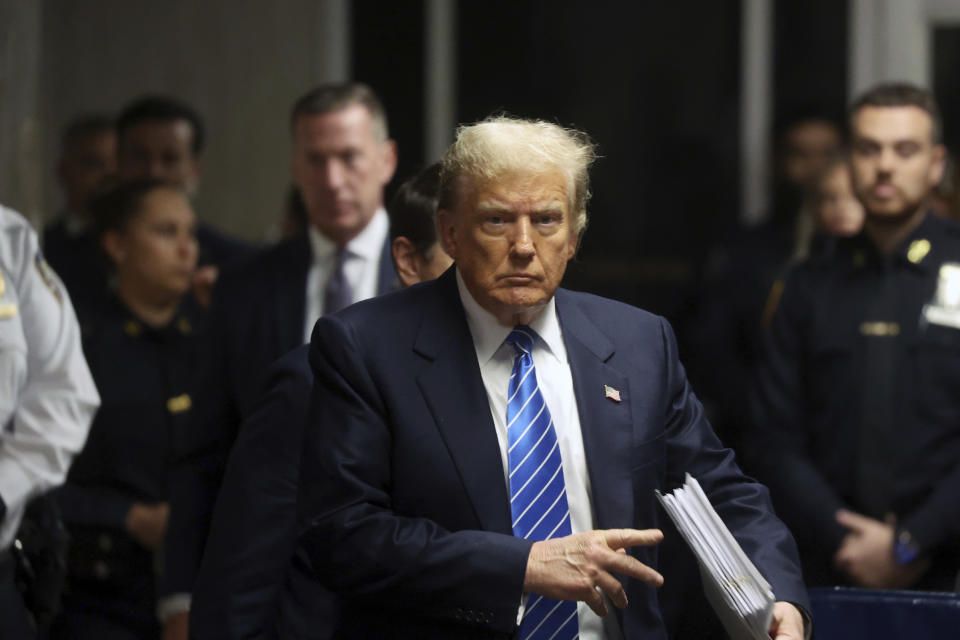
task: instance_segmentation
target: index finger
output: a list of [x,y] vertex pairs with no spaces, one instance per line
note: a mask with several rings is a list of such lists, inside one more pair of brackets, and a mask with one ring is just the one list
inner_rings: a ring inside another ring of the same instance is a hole
[[838,509],[834,517],[838,523],[849,530],[860,531],[864,529],[871,521],[871,519],[855,512],[844,509]]
[[657,529],[638,530],[634,529],[609,529],[601,532],[607,545],[614,550],[623,549],[634,546],[651,546],[660,543],[663,539],[663,534],[661,530]]

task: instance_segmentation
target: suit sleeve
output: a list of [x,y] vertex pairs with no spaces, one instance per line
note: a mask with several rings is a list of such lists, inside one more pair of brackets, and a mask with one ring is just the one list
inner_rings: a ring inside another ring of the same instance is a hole
[[346,598],[370,601],[374,606],[414,611],[433,620],[464,623],[458,609],[486,612],[472,623],[502,633],[513,633],[531,543],[508,535],[475,530],[448,531],[431,520],[397,514],[391,504],[391,465],[393,424],[374,379],[365,365],[364,344],[337,315],[322,318],[315,328],[311,348],[311,363],[315,378],[303,454],[299,504],[302,529],[300,542],[316,572],[328,587]]
[[[302,353],[303,368],[292,367],[283,359],[268,376],[268,390],[249,417],[244,421],[230,455],[214,513],[208,540],[194,591],[191,612],[191,631],[199,637],[217,637],[226,629],[229,637],[259,637],[269,634],[275,622],[280,593],[293,551],[296,534],[296,501],[303,430],[312,384]],[[321,606],[333,597],[316,587],[310,587],[311,607]],[[299,617],[310,619],[309,611],[303,611]]]
[[804,351],[805,329],[808,324],[807,315],[811,306],[798,271],[788,280],[778,309],[766,336],[764,353],[757,368],[756,385],[753,397],[754,429],[750,452],[751,465],[768,486],[784,519],[805,544],[830,552],[838,548],[844,536],[844,530],[835,520],[835,511],[846,506],[810,458],[810,437],[805,420],[804,380],[810,374],[805,367]]
[[669,396],[666,416],[668,485],[673,486],[683,483],[685,473],[689,473],[697,479],[724,522],[762,574],[770,583],[777,600],[788,601],[810,609],[800,570],[795,542],[786,526],[776,517],[766,488],[742,474],[735,462],[733,452],[723,447],[704,416],[702,406],[693,394],[677,354],[676,340],[668,324],[661,320],[666,365],[665,374]]

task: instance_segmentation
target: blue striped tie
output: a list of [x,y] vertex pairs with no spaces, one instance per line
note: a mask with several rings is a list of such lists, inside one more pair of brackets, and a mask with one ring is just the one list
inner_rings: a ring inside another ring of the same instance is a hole
[[[509,479],[514,536],[538,541],[570,535],[572,531],[566,496],[561,454],[551,416],[538,384],[532,353],[537,334],[528,326],[518,324],[505,340],[515,349],[516,356],[508,386],[507,419]],[[577,602],[555,600],[530,593],[517,636],[518,640],[567,640],[578,637]]]

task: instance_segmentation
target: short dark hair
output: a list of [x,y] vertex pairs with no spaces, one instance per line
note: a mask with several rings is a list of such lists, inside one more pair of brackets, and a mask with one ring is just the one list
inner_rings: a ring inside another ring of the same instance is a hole
[[158,95],[145,95],[128,104],[121,112],[116,122],[117,135],[122,138],[125,132],[131,127],[146,121],[174,122],[180,120],[188,121],[192,131],[191,149],[194,156],[199,156],[204,148],[205,140],[205,129],[202,119],[196,110],[189,105],[177,99],[168,96]]
[[942,117],[941,112],[931,91],[909,83],[897,82],[895,83],[882,83],[871,88],[854,100],[849,109],[849,116],[852,122],[853,116],[861,109],[865,107],[901,107],[912,106],[922,109],[930,116],[932,123],[931,139],[934,144],[940,144],[942,140]]
[[145,179],[120,183],[92,199],[89,208],[95,234],[98,238],[108,231],[123,231],[140,210],[146,196],[155,190],[161,188],[178,190],[165,182],[155,179]]
[[785,152],[788,134],[803,125],[818,123],[834,128],[840,140],[844,140],[846,133],[842,124],[843,114],[842,107],[831,110],[818,104],[806,103],[794,105],[782,113],[773,123],[773,142],[775,151],[779,157]]
[[440,178],[440,163],[433,163],[402,184],[390,202],[388,209],[390,221],[390,242],[401,236],[409,239],[419,254],[429,259],[431,250],[437,241],[436,218],[437,200]]
[[355,104],[363,106],[368,110],[372,118],[377,137],[384,141],[389,138],[388,120],[383,104],[372,88],[365,84],[356,82],[330,83],[318,86],[303,95],[295,102],[291,111],[290,122],[291,128],[295,127],[298,118],[304,115],[318,115],[340,111]]
[[114,131],[114,122],[112,116],[104,113],[87,113],[76,117],[69,121],[63,129],[60,137],[61,152],[65,152],[68,148],[81,139],[96,134]]

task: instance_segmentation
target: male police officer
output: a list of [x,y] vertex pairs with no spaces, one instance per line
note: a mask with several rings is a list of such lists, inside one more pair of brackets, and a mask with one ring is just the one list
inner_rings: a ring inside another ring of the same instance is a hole
[[928,195],[940,179],[944,162],[939,112],[930,92],[901,83],[874,87],[855,102],[850,112],[852,147],[850,153],[853,189],[867,212],[864,231],[856,237],[841,240],[834,254],[802,265],[790,275],[770,330],[768,353],[759,371],[757,462],[781,513],[799,539],[808,584],[831,584],[840,581],[868,587],[953,589],[957,569],[960,534],[960,341],[960,228],[928,213]]

